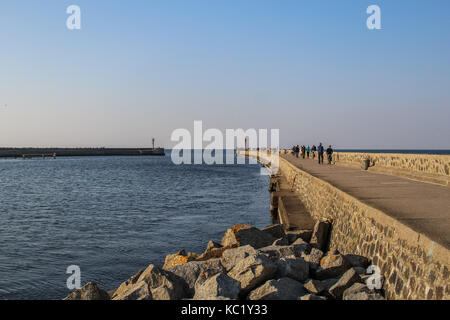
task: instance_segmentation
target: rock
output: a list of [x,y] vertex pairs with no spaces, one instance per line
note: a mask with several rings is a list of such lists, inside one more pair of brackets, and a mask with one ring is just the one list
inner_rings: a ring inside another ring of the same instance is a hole
[[302,300],[327,300],[327,298],[322,296],[320,296],[313,294],[308,294],[303,296],[299,299]]
[[114,293],[113,300],[127,300],[136,298],[142,300],[146,299],[163,300],[178,300],[188,296],[188,292],[186,292],[187,284],[184,280],[171,272],[163,270],[154,265],[150,265],[142,272],[140,272],[121,285]]
[[297,300],[301,297],[307,294],[306,291],[301,283],[297,281],[290,278],[282,278],[277,280],[270,280],[266,282],[261,286],[252,291],[251,292],[248,297],[249,300]]
[[349,294],[350,295],[361,292],[368,292],[370,291],[366,285],[362,283],[358,282],[355,282],[355,283],[345,290],[342,295],[343,300],[346,300],[346,298]]
[[286,235],[290,244],[294,243],[296,240],[300,238],[306,242],[310,242],[312,234],[312,230],[296,230],[292,231],[288,231],[287,230]]
[[283,237],[285,238],[280,238],[274,241],[272,245],[275,246],[282,246],[289,245],[289,240],[288,242],[287,237]]
[[288,277],[301,282],[305,281],[309,275],[309,264],[302,258],[298,258],[294,256],[290,257],[283,257],[276,261],[277,267],[278,268],[277,273],[277,277]]
[[309,248],[309,244],[305,243],[303,244],[294,244],[287,246],[273,246],[275,245],[265,247],[260,249],[259,252],[266,254],[272,261],[275,261],[279,259],[279,258],[291,256],[300,257],[305,253],[309,252],[310,246]]
[[244,294],[274,276],[277,270],[276,264],[272,262],[269,258],[262,254],[256,254],[247,257],[244,259],[239,261],[230,271],[228,275],[234,279],[240,282],[241,286],[241,290],[243,294]]
[[378,293],[371,293],[363,292],[359,292],[346,296],[347,297],[343,300],[385,300],[385,298]]
[[187,255],[184,250],[180,250],[180,251],[174,254],[170,254],[166,256],[165,261],[163,268],[165,270],[180,264],[184,264],[191,261],[195,260],[199,256],[198,254],[189,252]]
[[97,284],[94,282],[90,282],[85,285],[69,294],[68,296],[63,299],[64,300],[109,300],[110,298],[107,292],[99,288]]
[[153,300],[153,296],[149,287],[146,282],[139,282],[138,284],[131,287],[126,291],[125,291],[120,294],[115,295],[113,300]]
[[353,268],[347,270],[341,278],[329,289],[329,293],[336,299],[341,299],[343,294],[345,290],[349,288],[354,284],[359,281],[360,281],[360,277],[359,276]]
[[347,254],[343,257],[350,263],[352,267],[358,267],[366,269],[369,265],[370,263],[369,259],[363,256],[351,254]]
[[371,291],[365,284],[359,283],[354,283],[351,287],[345,290],[343,294],[343,300],[385,300],[383,296],[378,293]]
[[185,264],[177,265],[166,270],[173,273],[183,279],[187,284],[187,289],[189,296],[193,296],[195,289],[195,284],[200,274],[204,271],[208,270],[210,276],[222,272],[226,271],[221,263],[220,259],[211,259],[206,261],[192,261]]
[[253,255],[257,254],[257,252],[252,246],[248,245],[240,247],[225,250],[222,255],[221,262],[224,267],[225,267],[227,271],[231,270],[236,264],[239,261],[251,255]]
[[328,236],[328,231],[331,224],[329,222],[323,221],[319,221],[315,224],[313,232],[311,237],[310,244],[318,249],[322,250],[322,251],[326,249]]
[[351,266],[350,263],[346,260],[344,256],[336,252],[331,252],[321,259],[320,266],[315,273],[315,277],[320,280],[339,277],[352,267]]
[[237,299],[241,289],[240,283],[234,279],[222,273],[218,273],[205,281],[200,285],[196,287],[195,295],[194,296],[194,300],[204,300],[211,299],[215,300],[219,297],[223,297],[231,299]]
[[320,266],[320,262],[323,256],[323,252],[320,250],[316,248],[312,248],[309,254],[303,254],[302,257],[303,257],[305,261],[309,262],[310,266],[310,268],[312,271],[316,271],[319,267]]
[[125,292],[131,289],[137,282],[144,270],[139,270],[137,273],[124,282],[112,293],[111,298],[113,299],[124,292]]
[[358,274],[360,275],[364,275],[366,271],[366,269],[361,267],[353,267]]
[[207,245],[207,246],[206,250],[216,248],[220,248],[222,247],[221,244],[215,242],[211,240],[210,240]]
[[262,229],[262,231],[268,234],[274,238],[276,239],[283,238],[286,236],[283,226],[280,224],[273,224],[275,225],[271,225]]
[[304,288],[306,289],[310,292],[314,294],[319,294],[327,290],[326,286],[322,281],[314,279],[311,279],[304,284]]
[[273,236],[254,227],[247,225],[237,225],[227,230],[222,240],[222,246],[226,247],[227,246],[237,245],[238,246],[250,245],[256,249],[270,245],[276,240]]

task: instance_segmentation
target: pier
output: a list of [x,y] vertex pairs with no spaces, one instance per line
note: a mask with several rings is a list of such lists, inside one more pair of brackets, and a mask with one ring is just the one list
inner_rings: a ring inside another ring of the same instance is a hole
[[22,159],[40,158],[53,157],[51,158],[62,157],[94,156],[164,156],[165,152],[164,148],[0,148],[0,158],[24,158]]
[[[271,178],[271,206],[272,216],[279,219],[286,229],[311,230],[312,221],[325,220],[331,222],[330,247],[345,253],[356,253],[370,258],[374,265],[378,266],[384,278],[384,289],[389,299],[449,299],[450,237],[450,189],[448,185],[448,167],[450,163],[450,156],[366,154],[334,154],[335,160],[331,165],[318,165],[317,160],[297,158],[285,150],[280,151],[279,172]],[[269,162],[272,161],[269,154],[257,151],[247,151],[245,155]],[[362,170],[360,159],[368,159],[378,159],[372,162],[369,170]],[[343,161],[350,157],[353,161]]]

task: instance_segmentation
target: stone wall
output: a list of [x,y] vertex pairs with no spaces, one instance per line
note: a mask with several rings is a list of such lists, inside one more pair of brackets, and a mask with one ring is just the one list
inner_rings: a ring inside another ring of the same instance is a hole
[[[370,159],[370,168],[367,170],[371,171],[406,177],[420,181],[429,182],[450,186],[450,155],[407,154],[370,153],[344,152],[335,152],[333,156],[333,162],[337,165],[356,167],[360,168],[364,159]],[[288,152],[285,150],[281,150],[282,153]]]
[[[330,247],[335,248],[344,253],[358,254],[369,257],[375,265],[379,267],[385,279],[383,287],[388,299],[450,299],[449,276],[449,270],[450,254],[448,249],[418,233],[382,212],[363,203],[326,182],[315,177],[293,166],[284,159],[280,158],[280,173],[287,178],[297,175],[293,188],[315,220],[332,220],[332,230],[330,236]],[[256,156],[256,152],[251,151],[249,156]]]

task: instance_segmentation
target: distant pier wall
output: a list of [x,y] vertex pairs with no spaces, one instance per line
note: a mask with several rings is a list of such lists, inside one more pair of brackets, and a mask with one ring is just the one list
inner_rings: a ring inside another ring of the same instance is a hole
[[[338,249],[342,253],[357,254],[371,258],[373,264],[379,267],[384,279],[383,288],[388,299],[450,299],[449,276],[450,252],[447,248],[431,240],[424,235],[415,231],[381,211],[367,205],[323,180],[317,178],[289,163],[286,159],[280,158],[279,162],[280,174],[287,178],[294,191],[315,220],[328,220],[332,222],[332,228],[330,236],[330,247]],[[411,160],[401,166],[420,168],[412,158],[416,155],[401,155]],[[351,157],[341,154],[340,161],[358,162],[360,156]],[[264,159],[266,155],[253,151],[247,151],[247,156]],[[442,156],[432,157],[418,155],[416,159],[437,159]],[[430,163],[430,172],[435,168]]]
[[148,148],[0,148],[0,158],[17,158],[21,157],[28,158],[29,155],[55,155],[56,157],[77,156],[138,156],[142,155],[163,156],[165,155],[164,148],[154,148],[156,149]]

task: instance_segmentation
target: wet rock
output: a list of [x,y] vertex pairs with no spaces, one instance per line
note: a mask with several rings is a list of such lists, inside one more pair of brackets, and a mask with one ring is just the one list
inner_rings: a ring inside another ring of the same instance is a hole
[[320,296],[313,294],[308,294],[303,296],[299,299],[302,300],[309,300],[313,301],[318,300],[327,300],[327,298],[322,296]]
[[225,267],[227,271],[231,270],[236,264],[236,263],[245,258],[251,255],[257,254],[257,250],[255,250],[252,246],[248,245],[240,247],[225,250],[222,255],[221,261],[223,266]]
[[301,297],[307,294],[307,293],[302,284],[299,282],[290,278],[282,278],[277,280],[270,280],[265,283],[251,292],[248,297],[249,300],[297,300]]
[[245,259],[239,261],[230,271],[228,275],[234,279],[240,282],[241,288],[242,293],[246,293],[275,275],[277,268],[276,264],[272,262],[269,258],[262,254],[257,254],[246,257]]
[[262,231],[268,234],[274,238],[276,239],[283,238],[286,236],[283,226],[280,224],[273,224],[275,225],[271,225],[262,229]]
[[345,272],[339,280],[339,281],[334,284],[329,290],[329,293],[336,299],[341,299],[344,292],[346,290],[352,286],[354,284],[359,281],[360,281],[360,277],[359,276],[353,268],[351,268]]
[[71,293],[66,297],[62,300],[109,300],[110,298],[107,292],[99,288],[97,284],[93,282],[90,282],[85,285]]
[[325,221],[319,221],[315,224],[314,229],[311,238],[310,243],[312,246],[323,251],[324,250],[326,249],[328,236],[328,232],[331,225],[329,222]]
[[308,278],[309,274],[309,264],[302,258],[298,258],[294,256],[289,257],[283,257],[276,261],[277,267],[278,268],[277,273],[277,277],[287,277],[302,282]]
[[270,245],[277,239],[271,235],[256,228],[248,225],[244,225],[240,224],[233,227],[227,230],[222,240],[222,246],[226,247],[227,246],[237,245],[238,246],[250,245],[256,249]]
[[222,273],[218,273],[205,281],[201,284],[197,286],[195,291],[194,300],[204,300],[208,299],[217,300],[218,297],[222,297],[232,299],[237,299],[241,289],[240,282]]
[[320,263],[320,267],[315,271],[315,277],[320,280],[339,277],[344,274],[347,270],[351,268],[350,263],[346,260],[344,256],[336,252],[332,251],[322,259]]

